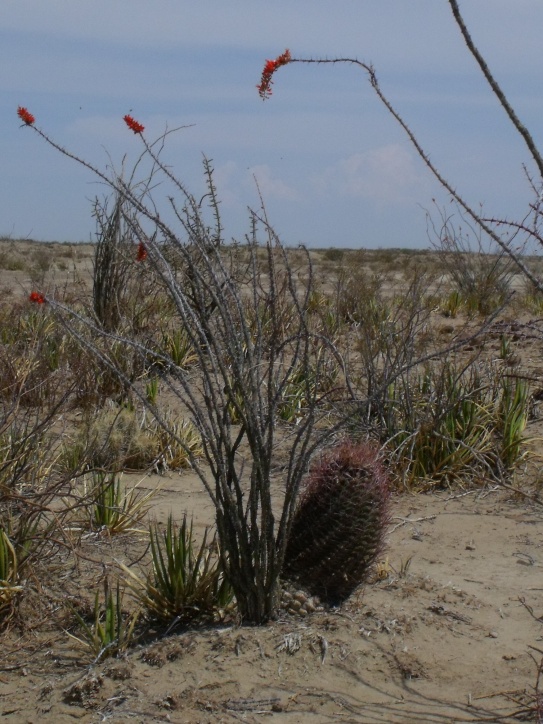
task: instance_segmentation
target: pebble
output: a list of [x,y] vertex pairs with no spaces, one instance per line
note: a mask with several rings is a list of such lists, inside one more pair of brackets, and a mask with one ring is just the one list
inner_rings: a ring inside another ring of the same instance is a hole
[[304,617],[312,613],[324,610],[317,596],[309,596],[301,590],[292,593],[286,590],[282,590],[281,601],[283,609],[289,614]]

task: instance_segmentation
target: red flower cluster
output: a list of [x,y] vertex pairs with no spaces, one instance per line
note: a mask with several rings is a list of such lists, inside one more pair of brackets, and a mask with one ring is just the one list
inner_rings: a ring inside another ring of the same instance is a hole
[[290,52],[287,48],[284,53],[280,55],[274,60],[267,60],[264,67],[261,78],[261,83],[257,87],[259,94],[263,100],[269,98],[272,94],[271,86],[272,82],[272,77],[276,70],[280,67],[287,64],[292,60]]
[[27,125],[33,125],[35,121],[35,116],[30,113],[26,107],[19,106],[17,112],[20,119]]
[[129,115],[124,115],[123,119],[130,130],[131,130],[136,134],[144,132],[144,126],[133,118],[133,117]]
[[139,262],[145,261],[147,257],[148,253],[146,248],[143,242],[140,241],[138,245],[136,260]]
[[40,305],[46,303],[46,301],[45,297],[42,293],[35,291],[34,291],[30,293],[29,297],[29,301]]

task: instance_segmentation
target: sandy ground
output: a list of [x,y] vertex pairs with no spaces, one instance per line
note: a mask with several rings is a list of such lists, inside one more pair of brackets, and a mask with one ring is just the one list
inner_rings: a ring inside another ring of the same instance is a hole
[[[282,722],[411,722],[512,721],[535,684],[537,668],[530,654],[532,646],[543,650],[543,622],[535,619],[543,613],[543,521],[531,502],[514,500],[502,491],[402,496],[395,500],[386,557],[376,569],[374,581],[360,589],[343,608],[320,611],[303,618],[283,613],[278,620],[258,629],[233,624],[171,635],[96,666],[84,666],[55,641],[49,649],[0,672],[0,714],[13,722],[93,721],[252,722],[273,719]],[[157,511],[173,509],[180,514],[179,501],[204,520],[211,510],[193,475],[169,475],[157,500]]]

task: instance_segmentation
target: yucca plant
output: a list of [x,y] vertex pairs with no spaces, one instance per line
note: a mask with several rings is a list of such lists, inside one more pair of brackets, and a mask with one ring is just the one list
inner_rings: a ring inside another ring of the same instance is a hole
[[323,347],[317,347],[314,354],[314,359],[309,369],[304,369],[300,365],[292,369],[281,392],[281,398],[277,409],[279,418],[289,423],[299,423],[303,416],[308,405],[309,400],[315,398],[320,400],[331,390],[338,379],[340,370],[337,362],[326,357]]
[[502,390],[501,399],[498,408],[498,424],[502,438],[501,459],[507,469],[512,469],[524,455],[523,447],[525,443],[524,434],[528,420],[528,410],[529,386],[526,380],[518,377],[504,375],[501,380]]
[[199,547],[194,545],[192,520],[188,523],[186,515],[180,526],[176,526],[170,512],[165,530],[161,530],[156,522],[150,525],[149,536],[152,559],[152,570],[145,581],[123,564],[123,569],[128,577],[127,584],[145,609],[150,618],[165,624],[179,623],[186,624],[197,621],[209,621],[221,616],[232,602],[233,596],[232,590],[224,575],[220,558],[215,552],[218,544],[215,538],[208,544],[209,529],[205,530],[203,539]]
[[159,389],[159,380],[157,376],[153,376],[146,382],[145,387],[145,396],[147,400],[150,404],[155,405],[157,400]]
[[310,390],[314,390],[315,385],[313,380],[305,378],[298,370],[293,370],[285,385],[282,395],[282,399],[278,407],[278,415],[283,421],[291,423],[298,423],[301,419],[303,415],[303,411],[306,401],[309,396],[308,391],[308,385]]
[[232,387],[226,409],[226,413],[229,417],[230,423],[236,425],[241,423],[244,407],[244,397],[241,391],[233,384]]
[[455,289],[448,294],[440,306],[440,310],[443,315],[455,319],[458,315],[464,302],[462,295],[458,289]]
[[114,593],[110,588],[107,576],[104,580],[104,603],[102,608],[100,600],[100,590],[96,592],[94,603],[93,620],[88,624],[78,611],[71,605],[71,609],[81,629],[81,634],[77,636],[67,631],[68,635],[80,645],[94,657],[93,663],[97,663],[105,658],[114,657],[123,652],[132,644],[135,638],[134,630],[139,617],[139,610],[129,616],[123,615],[122,605],[123,595],[118,581]]
[[183,369],[188,367],[196,361],[197,357],[192,346],[188,335],[184,329],[180,328],[172,331],[168,331],[163,334],[162,344],[163,350],[163,354],[173,362],[178,368]]
[[511,358],[512,354],[512,350],[511,339],[505,334],[500,335],[500,343],[499,358],[505,361]]
[[156,492],[155,490],[145,494],[141,494],[136,487],[128,489],[121,485],[121,480],[119,475],[113,473],[109,474],[101,471],[92,473],[92,486],[90,492],[90,504],[88,508],[89,521],[91,528],[105,531],[110,535],[136,531],[135,525],[143,519],[150,507],[149,502]]
[[203,454],[203,448],[201,435],[190,420],[182,419],[175,419],[165,412],[164,419],[168,420],[169,430],[167,431],[154,420],[149,425],[147,429],[149,436],[153,435],[159,443],[160,459],[168,468],[175,469],[190,467],[191,458],[200,458]]
[[496,426],[494,406],[488,383],[480,369],[474,365],[468,365],[465,370],[449,363],[437,368],[429,368],[421,374],[414,377],[407,388],[400,383],[394,384],[389,392],[391,414],[388,419],[387,445],[393,459],[400,470],[404,486],[408,488],[432,486],[456,483],[480,473],[482,469],[493,465],[496,457],[494,433]]

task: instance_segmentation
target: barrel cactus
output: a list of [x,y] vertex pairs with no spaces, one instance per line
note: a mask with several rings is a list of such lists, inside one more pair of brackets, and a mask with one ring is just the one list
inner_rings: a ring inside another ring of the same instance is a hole
[[295,512],[287,543],[284,566],[284,577],[294,581],[329,604],[336,605],[345,600],[366,577],[369,569],[382,549],[385,532],[389,518],[389,488],[387,475],[377,456],[377,451],[370,442],[345,441],[326,452],[312,467]]

